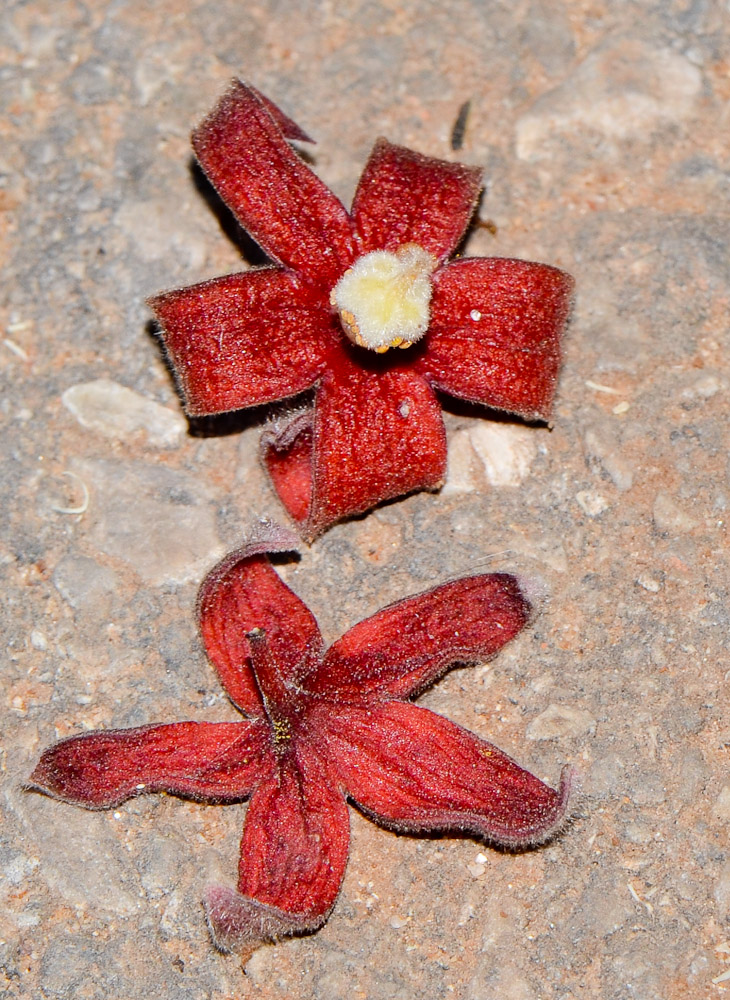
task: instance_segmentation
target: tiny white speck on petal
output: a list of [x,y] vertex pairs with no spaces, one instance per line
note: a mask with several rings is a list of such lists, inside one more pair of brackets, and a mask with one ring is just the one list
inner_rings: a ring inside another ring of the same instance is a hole
[[401,403],[398,409],[400,416],[405,419],[409,416],[411,409],[410,403],[406,400]]
[[478,322],[481,318],[481,312],[475,308],[470,311],[470,317],[474,322]]

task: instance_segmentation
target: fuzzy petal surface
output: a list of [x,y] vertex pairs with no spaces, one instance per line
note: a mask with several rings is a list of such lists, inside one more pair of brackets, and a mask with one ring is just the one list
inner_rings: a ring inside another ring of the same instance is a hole
[[316,931],[324,922],[327,916],[322,914],[290,913],[278,907],[265,904],[249,896],[245,896],[228,886],[212,885],[207,888],[204,898],[205,913],[212,939],[216,947],[224,952],[236,952],[245,966],[250,957],[262,944],[274,942],[288,935]]
[[503,846],[518,847],[539,843],[549,838],[563,823],[570,784],[566,779],[557,792],[526,771],[496,747],[433,712],[408,703],[394,701],[377,707],[363,708],[349,707],[336,722],[327,724],[330,747],[345,790],[360,807],[384,825],[402,832],[461,831],[477,834]]
[[426,353],[419,359],[418,367],[436,387],[451,395],[478,402],[531,419],[546,419],[550,416],[560,363],[560,338],[570,310],[573,280],[568,274],[548,265],[501,258],[479,259],[464,258],[448,264],[436,272],[431,306],[431,325]]
[[289,146],[286,136],[291,136],[291,129],[282,126],[288,119],[280,113],[274,118],[270,112],[271,102],[263,103],[255,90],[236,80],[216,106],[193,133],[193,148],[206,175],[242,225],[274,260],[297,271],[322,287],[330,288],[354,259],[353,231],[349,215],[339,201]]
[[353,627],[328,649],[320,666],[307,682],[307,690],[339,700],[356,701],[374,697],[403,698],[414,696],[456,663],[472,663],[488,659],[519,633],[530,618],[531,608],[515,577],[507,574],[491,574],[463,578],[393,604]]
[[[313,537],[339,519],[361,512],[382,501],[416,490],[437,488],[445,476],[446,440],[439,402],[423,378],[409,370],[396,368],[377,370],[377,358],[370,369],[359,369],[349,363],[325,375],[317,392],[313,427],[286,444],[272,442],[264,455],[283,504],[308,537]],[[308,460],[311,471],[311,492],[306,509],[306,520],[302,521],[303,490],[308,484],[305,469],[308,441],[312,441]]]
[[376,143],[364,170],[353,202],[352,213],[362,252],[383,249],[393,251],[406,243],[415,243],[441,260],[453,252],[461,240],[474,210],[481,186],[481,170],[425,156],[381,138]]
[[280,400],[310,388],[325,369],[329,352],[340,338],[325,297],[296,274],[276,268],[263,268],[226,276],[155,296],[148,302],[161,325],[165,346],[172,362],[190,415],[198,416],[223,412]]
[[314,433],[314,414],[312,408],[298,414],[282,427],[272,429],[262,434],[261,447],[261,457],[274,487],[284,507],[298,526],[306,525],[312,500],[313,469],[312,464]]
[[514,577],[498,574],[456,581],[396,604],[350,630],[323,658],[321,634],[311,613],[274,572],[264,553],[289,550],[293,536],[280,527],[262,523],[245,547],[224,560],[208,575],[199,595],[200,624],[207,650],[230,697],[254,719],[236,723],[179,723],[88,734],[64,740],[44,752],[29,782],[31,788],[88,808],[107,808],[141,792],[166,791],[211,802],[235,802],[250,796],[242,840],[237,888],[210,887],[205,910],[215,943],[224,950],[235,950],[246,960],[261,943],[320,927],[335,903],[346,867],[349,842],[348,797],[383,825],[402,832],[454,831],[480,835],[512,847],[539,844],[557,831],[564,819],[570,786],[570,773],[556,792],[490,744],[436,714],[401,700],[435,679],[454,662],[489,656],[518,631],[529,617],[529,604]]
[[445,477],[445,432],[432,389],[532,419],[549,419],[560,365],[560,337],[569,312],[572,278],[546,265],[503,259],[446,261],[462,240],[480,193],[480,169],[429,157],[381,139],[376,142],[357,189],[351,215],[289,145],[309,137],[264,94],[236,80],[194,134],[193,145],[203,169],[240,222],[279,266],[231,276],[155,296],[150,302],[162,326],[167,349],[190,415],[199,416],[275,402],[314,389],[315,413],[264,433],[263,459],[284,506],[309,541],[335,522],[412,491],[438,487]]
[[260,693],[251,666],[251,650],[247,634],[256,629],[263,630],[284,682],[293,683],[302,675],[311,671],[321,654],[322,640],[316,621],[307,607],[283,582],[266,558],[253,547],[247,547],[231,554],[219,563],[204,580],[198,596],[198,612],[201,632],[207,653],[232,701],[250,716],[261,717],[263,709]]
[[345,870],[349,847],[349,818],[346,803],[331,766],[324,763],[314,748],[301,740],[296,752],[287,753],[275,775],[258,787],[249,804],[241,846],[238,891],[235,895],[214,890],[208,897],[207,912],[215,941],[224,949],[248,952],[264,941],[298,930],[313,930],[322,923],[335,902]]
[[94,732],[71,737],[56,744],[44,752],[30,779],[30,786],[62,800],[94,808],[112,807],[135,795],[161,791],[211,802],[237,801],[247,797],[257,783],[270,773],[273,763],[268,732],[262,724],[251,722],[220,723],[183,722],[165,725],[155,725],[132,729]]

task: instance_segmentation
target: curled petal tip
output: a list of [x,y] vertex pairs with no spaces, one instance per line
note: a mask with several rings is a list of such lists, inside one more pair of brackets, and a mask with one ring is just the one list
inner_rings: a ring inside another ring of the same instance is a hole
[[300,537],[290,529],[266,518],[262,518],[255,525],[244,544],[243,549],[251,555],[262,553],[284,552],[297,551],[300,544]]
[[23,790],[40,793],[52,798],[89,808],[100,808],[101,806],[93,801],[93,797],[82,775],[74,767],[69,767],[66,758],[69,747],[73,747],[78,741],[80,737],[72,737],[46,749],[29,778],[23,785]]
[[542,845],[555,838],[566,826],[570,821],[572,814],[572,802],[579,786],[579,777],[577,769],[572,765],[565,765],[561,772],[561,778],[556,800],[553,807],[545,818],[544,822],[525,834],[522,838],[508,845],[517,849],[536,847]]
[[253,953],[262,945],[274,942],[285,936],[317,930],[324,922],[328,914],[289,913],[277,907],[266,904],[224,886],[212,885],[205,891],[204,904],[207,923],[215,946],[223,952],[233,952],[239,955],[245,965]]
[[258,556],[298,551],[301,539],[293,531],[273,521],[261,519],[252,529],[241,547],[229,553],[210,571],[201,588],[201,594],[207,591],[214,582],[221,579],[234,565]]
[[240,89],[250,92],[256,97],[272,117],[277,124],[285,138],[290,141],[299,141],[313,144],[317,143],[298,125],[288,116],[283,113],[279,107],[258,89],[237,78],[233,78],[230,85],[230,90],[233,94]]
[[550,591],[549,587],[545,579],[538,574],[530,574],[515,573],[514,575],[521,593],[526,600],[530,608],[530,620],[540,613],[549,597]]

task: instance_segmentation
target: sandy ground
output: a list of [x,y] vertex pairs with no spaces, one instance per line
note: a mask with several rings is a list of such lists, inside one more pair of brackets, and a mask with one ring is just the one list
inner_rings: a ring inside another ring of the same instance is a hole
[[[3,10],[0,143],[2,448],[3,738],[0,940],[3,998],[246,999],[674,1000],[730,995],[730,725],[727,721],[728,631],[728,367],[730,14],[720,0],[363,2],[9,1]],[[189,428],[150,327],[146,295],[242,267],[234,231],[193,169],[188,134],[236,73],[254,82],[315,136],[314,168],[347,203],[375,136],[485,167],[486,192],[467,252],[544,260],[572,271],[579,285],[553,428],[523,427],[446,404],[452,466],[441,494],[413,496],[332,530],[280,571],[316,613],[328,641],[387,602],[474,569],[513,569],[545,580],[549,595],[534,626],[490,664],[453,673],[422,701],[492,740],[550,782],[572,761],[583,777],[572,824],[552,845],[514,857],[470,839],[411,839],[382,831],[353,811],[352,856],[336,911],[320,933],[257,952],[246,970],[211,947],[199,899],[211,879],[233,881],[244,806],[206,807],[163,796],[142,797],[109,812],[91,813],[21,790],[41,749],[56,738],[87,729],[179,720],[235,718],[198,644],[192,607],[202,575],[262,515],[283,517],[255,457],[264,412],[212,428]],[[449,148],[455,118],[465,100],[472,104],[459,154]]]

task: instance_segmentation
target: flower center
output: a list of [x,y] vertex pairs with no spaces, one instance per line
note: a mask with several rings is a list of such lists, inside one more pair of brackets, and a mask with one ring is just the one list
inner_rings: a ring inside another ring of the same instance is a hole
[[330,297],[331,304],[338,310],[343,329],[347,337],[357,345],[382,353],[393,347],[407,348],[420,339],[429,327],[429,310],[432,291],[431,276],[437,265],[437,259],[414,242],[402,246],[396,251],[374,251],[363,256],[344,274],[332,291]]

